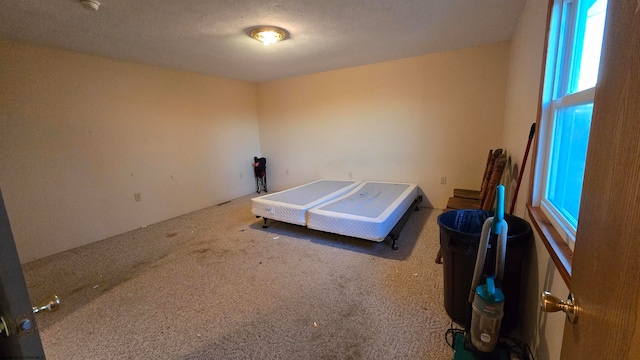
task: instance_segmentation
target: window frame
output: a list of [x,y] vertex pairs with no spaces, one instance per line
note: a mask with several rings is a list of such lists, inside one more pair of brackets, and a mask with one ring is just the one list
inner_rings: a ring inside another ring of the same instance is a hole
[[[562,222],[555,218],[554,212],[548,209],[542,193],[547,188],[547,162],[549,158],[547,154],[551,149],[550,139],[556,117],[555,112],[565,107],[594,102],[595,94],[595,87],[570,94],[557,99],[556,92],[568,93],[566,88],[569,84],[569,73],[568,68],[573,64],[569,61],[557,61],[558,52],[566,38],[560,28],[564,25],[561,23],[565,4],[564,0],[548,0],[546,31],[539,90],[536,139],[533,150],[534,155],[530,174],[529,195],[527,201],[527,212],[535,229],[549,253],[551,258],[567,286],[570,286],[573,256],[573,244],[575,240],[575,231],[571,232]],[[565,57],[573,53],[573,43],[569,47],[561,47]],[[568,20],[573,30],[578,12],[574,11]],[[563,85],[561,89],[554,85],[559,82]],[[575,41],[575,32],[570,41]],[[557,229],[562,229],[562,234]]]
[[[549,161],[551,157],[550,153],[553,147],[551,142],[552,136],[550,133],[554,131],[560,111],[571,107],[594,103],[595,93],[595,88],[590,88],[585,90],[565,96],[559,99],[544,101],[547,105],[545,120],[542,124],[543,130],[539,132],[545,136],[540,138],[540,143],[544,145],[541,152],[539,153],[541,165],[535,175],[538,183],[540,192],[548,189],[549,176],[548,175]],[[559,234],[572,250],[575,244],[575,237],[577,228],[573,228],[572,224],[561,215],[559,210],[555,209],[549,200],[545,198],[541,192],[533,199],[533,204],[541,209],[555,228],[560,229]]]

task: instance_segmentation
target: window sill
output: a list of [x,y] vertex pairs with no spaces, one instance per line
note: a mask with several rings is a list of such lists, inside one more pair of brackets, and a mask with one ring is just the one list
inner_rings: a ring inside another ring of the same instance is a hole
[[527,209],[534,227],[550,255],[551,258],[567,286],[570,287],[572,266],[573,252],[570,248],[564,241],[558,232],[557,232],[541,209],[528,204]]

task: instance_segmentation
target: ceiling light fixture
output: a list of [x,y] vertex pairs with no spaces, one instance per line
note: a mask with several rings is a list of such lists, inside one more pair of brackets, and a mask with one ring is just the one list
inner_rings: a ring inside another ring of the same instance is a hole
[[85,8],[91,10],[96,11],[98,10],[100,6],[100,2],[96,0],[80,0],[80,4]]
[[286,38],[287,34],[286,30],[278,27],[272,26],[259,26],[251,31],[250,34],[251,37],[261,42],[266,46],[283,40]]

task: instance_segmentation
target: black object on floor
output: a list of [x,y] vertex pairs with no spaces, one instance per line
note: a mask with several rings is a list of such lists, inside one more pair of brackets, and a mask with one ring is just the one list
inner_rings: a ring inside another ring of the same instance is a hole
[[260,157],[262,158],[254,157],[254,161],[253,165],[254,171],[254,175],[256,179],[256,183],[257,193],[261,193],[261,191],[267,192],[266,166],[266,158]]
[[[469,292],[471,285],[478,249],[482,224],[487,216],[492,216],[493,212],[481,210],[456,210],[442,213],[438,218],[438,223],[440,227],[440,242],[443,258],[444,296],[445,310],[452,320],[464,327],[467,312]],[[504,316],[501,327],[500,334],[504,336],[510,333],[518,323],[518,309],[524,282],[523,273],[524,257],[533,233],[529,223],[518,217],[505,214],[504,217],[508,224],[507,245],[504,276],[501,286],[505,296]],[[495,264],[495,250],[496,238],[493,234],[489,241],[491,245],[487,255],[483,274],[494,274],[490,264]]]

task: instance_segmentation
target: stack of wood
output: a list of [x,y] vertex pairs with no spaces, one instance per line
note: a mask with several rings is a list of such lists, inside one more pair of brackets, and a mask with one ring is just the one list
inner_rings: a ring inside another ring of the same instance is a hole
[[[463,189],[454,189],[454,196],[449,198],[445,211],[465,209],[491,210],[494,206],[496,194],[496,189],[502,177],[507,161],[506,154],[504,154],[503,149],[498,149],[494,150],[490,150],[488,155],[481,186],[479,190]],[[442,261],[442,255],[439,249],[435,262],[441,265]]]
[[460,189],[454,189],[454,196],[449,198],[445,211],[460,209],[476,209],[491,210],[494,205],[496,192],[496,188],[500,182],[503,173],[506,166],[507,158],[502,149],[489,150],[489,152],[480,190]]

